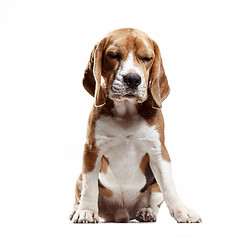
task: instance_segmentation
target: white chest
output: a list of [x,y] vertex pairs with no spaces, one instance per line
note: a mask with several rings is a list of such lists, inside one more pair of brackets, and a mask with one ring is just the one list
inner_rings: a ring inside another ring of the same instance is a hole
[[140,168],[140,164],[144,155],[160,147],[159,134],[155,128],[155,126],[148,126],[145,120],[139,118],[137,119],[127,121],[123,120],[117,120],[110,117],[103,117],[96,122],[95,136],[96,140],[96,146],[98,147],[100,156],[104,155],[109,161],[109,168],[107,174],[100,174],[100,179],[103,184],[111,188],[119,188],[123,190],[132,186],[139,191],[144,186],[146,179]]
[[141,159],[144,155],[152,150],[159,147],[159,134],[155,128],[155,126],[149,126],[144,119],[137,118],[129,121],[123,120],[117,120],[110,117],[103,117],[96,122],[95,136],[96,140],[96,145],[99,149],[102,154],[109,159],[110,163],[117,162],[121,163],[121,165],[125,165],[131,161],[135,163],[136,160]]
[[102,184],[113,192],[112,202],[113,201],[120,204],[124,204],[127,206],[133,206],[137,200],[141,189],[146,185],[146,178],[140,166],[143,157],[146,153],[150,154],[154,152],[161,151],[161,146],[159,138],[159,134],[155,127],[156,126],[149,126],[145,120],[139,116],[135,116],[128,119],[120,118],[115,118],[103,116],[96,123],[95,133],[96,145],[99,150],[99,155],[100,159],[103,155],[109,160],[109,165],[106,173],[100,173],[99,178]]

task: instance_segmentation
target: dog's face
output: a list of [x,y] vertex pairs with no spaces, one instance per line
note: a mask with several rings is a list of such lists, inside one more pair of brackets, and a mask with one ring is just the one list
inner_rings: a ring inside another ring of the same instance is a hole
[[[148,97],[149,91],[153,99],[152,106],[156,108],[160,108],[162,102],[167,96],[169,92],[169,88],[166,76],[163,68],[159,49],[156,43],[152,40],[144,33],[138,30],[130,29],[119,29],[109,34],[97,44],[91,54],[90,60],[84,76],[83,83],[86,90],[93,96],[95,96],[96,100],[95,105],[100,106],[104,105],[107,97],[108,97],[114,101],[122,101],[126,99],[133,102],[143,103]],[[105,82],[101,88],[101,75]]]
[[112,34],[112,36],[107,38],[107,47],[105,50],[103,60],[103,74],[104,78],[107,82],[108,96],[115,101],[121,101],[125,99],[132,101],[142,102],[146,100],[148,96],[147,93],[150,70],[152,66],[155,57],[153,45],[149,38],[140,32],[129,34],[126,36],[118,32]]

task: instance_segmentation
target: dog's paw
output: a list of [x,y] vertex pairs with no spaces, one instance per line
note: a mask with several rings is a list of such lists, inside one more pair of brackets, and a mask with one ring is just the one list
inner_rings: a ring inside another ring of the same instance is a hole
[[153,210],[149,207],[147,208],[142,208],[137,212],[136,216],[136,220],[140,222],[155,222],[156,220],[156,216],[154,214]]
[[72,211],[69,216],[69,219],[72,220],[74,215],[76,212],[76,210],[72,210]]
[[202,221],[198,214],[196,214],[193,210],[189,209],[188,208],[184,206],[179,206],[181,207],[172,208],[169,210],[172,217],[179,223],[201,223]]
[[75,214],[77,210],[79,205],[77,204],[75,204],[69,216],[69,219],[72,220],[74,215]]
[[94,211],[88,210],[80,210],[78,209],[74,214],[72,218],[73,223],[98,223],[99,221],[99,220],[98,213],[97,215]]

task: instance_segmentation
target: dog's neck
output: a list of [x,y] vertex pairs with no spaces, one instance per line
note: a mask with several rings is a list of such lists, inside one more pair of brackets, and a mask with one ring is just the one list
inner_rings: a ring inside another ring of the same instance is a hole
[[110,116],[128,121],[132,119],[138,118],[139,116],[145,119],[146,120],[152,120],[156,117],[159,110],[152,108],[152,99],[150,95],[149,97],[145,102],[141,103],[132,102],[127,100],[126,100],[119,102],[115,102],[109,98],[107,98],[106,104],[103,106],[99,108],[95,108],[97,111],[97,118],[101,116],[101,115]]
[[114,102],[114,108],[112,110],[114,117],[122,118],[124,119],[133,118],[137,116],[138,114],[136,106],[137,105],[136,102],[133,102],[128,100],[124,100],[119,102]]

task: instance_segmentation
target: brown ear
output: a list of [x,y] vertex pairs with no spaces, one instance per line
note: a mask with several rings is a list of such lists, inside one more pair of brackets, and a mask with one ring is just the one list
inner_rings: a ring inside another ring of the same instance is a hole
[[155,57],[153,65],[151,70],[150,83],[149,87],[150,89],[153,100],[152,103],[152,107],[157,109],[162,107],[162,103],[166,98],[168,95],[170,91],[170,87],[169,87],[167,78],[163,67],[162,60],[159,48],[157,44],[153,41],[154,47]]
[[106,100],[104,92],[101,86],[102,63],[102,55],[103,49],[106,39],[104,39],[97,44],[96,44],[92,52],[91,53],[89,62],[85,70],[83,81],[83,85],[87,92],[94,97],[95,97],[95,106],[98,107],[103,106],[106,102]]

